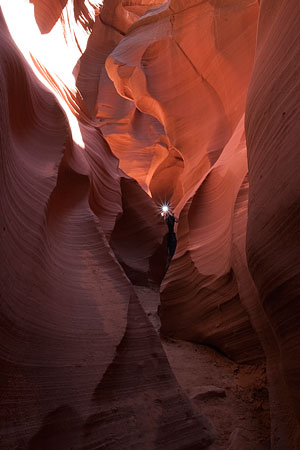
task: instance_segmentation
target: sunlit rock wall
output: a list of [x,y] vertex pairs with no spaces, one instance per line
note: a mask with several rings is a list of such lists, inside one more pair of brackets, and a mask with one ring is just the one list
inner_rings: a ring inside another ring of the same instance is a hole
[[[298,215],[298,61],[299,7],[296,0],[225,0],[112,1],[62,0],[1,0],[1,5],[11,36],[1,15],[0,71],[1,131],[1,316],[0,356],[1,396],[1,449],[64,450],[69,446],[85,450],[101,446],[111,450],[128,448],[128,435],[136,448],[183,450],[207,448],[214,434],[206,430],[203,418],[196,417],[173,378],[157,338],[137,300],[129,279],[136,284],[161,283],[161,318],[163,334],[209,344],[239,362],[257,362],[266,356],[271,404],[272,450],[299,450],[299,406]],[[179,218],[177,251],[166,273],[166,227],[159,214],[158,204],[169,200]],[[249,88],[246,116],[246,137],[244,127],[245,100]]]
[[[66,68],[46,63],[51,39],[58,55],[64,55],[64,43],[76,35],[76,26],[68,32],[60,1],[49,10],[48,3],[35,1],[33,6],[25,2],[4,2],[3,9],[12,33],[19,42],[23,53],[35,69],[35,74],[14,44],[0,11],[0,169],[1,173],[0,226],[1,269],[0,274],[0,446],[1,450],[54,450],[102,448],[128,450],[128,446],[149,449],[206,449],[213,440],[214,434],[206,420],[196,414],[175,380],[156,334],[140,305],[131,284],[117,261],[108,241],[114,235],[116,248],[119,235],[115,230],[118,220],[131,220],[131,204],[142,189],[118,168],[118,162],[91,116],[75,84],[68,86],[69,69],[77,64],[76,56],[66,61]],[[144,258],[149,259],[162,237],[162,228],[158,225],[150,243],[146,241]],[[49,46],[36,46],[33,54],[28,39],[33,19],[38,25],[32,39],[43,42],[42,35],[47,35]],[[156,205],[148,206],[143,216],[136,218],[132,225],[140,229],[148,214],[156,214]],[[63,12],[76,19],[76,4],[69,2]],[[17,3],[24,25],[15,16]],[[55,26],[59,35],[50,35]],[[96,17],[90,16],[90,27]],[[126,218],[122,215],[126,207]],[[38,79],[38,75],[47,88]]]
[[[163,128],[166,136],[167,148],[159,153],[163,159],[155,168],[148,186],[153,196],[158,202],[167,199],[175,206],[175,212],[180,215],[178,230],[178,249],[162,284],[161,307],[162,333],[209,344],[220,349],[236,360],[245,362],[259,360],[263,354],[258,338],[251,325],[245,299],[240,296],[233,251],[233,224],[239,208],[236,202],[239,191],[247,174],[247,160],[244,133],[244,121],[245,99],[254,57],[258,6],[256,1],[224,2],[169,1],[156,8],[150,10],[131,26],[125,36],[106,60],[106,68],[118,91],[126,99],[132,99],[139,110],[156,118]],[[130,121],[136,135],[144,133],[140,122]],[[245,252],[246,221],[239,233],[244,237],[240,252]]]
[[127,34],[106,61],[106,68],[118,91],[123,96],[133,100],[140,110],[156,118],[162,125],[168,138],[168,152],[154,173],[150,184],[150,188],[155,198],[165,196],[176,204],[181,200],[182,206],[193,192],[201,179],[220,155],[224,147],[231,137],[244,112],[245,97],[252,66],[255,46],[256,26],[258,8],[255,0],[232,2],[206,1],[200,2],[193,0],[183,1],[171,0],[158,7],[152,9],[132,25]]

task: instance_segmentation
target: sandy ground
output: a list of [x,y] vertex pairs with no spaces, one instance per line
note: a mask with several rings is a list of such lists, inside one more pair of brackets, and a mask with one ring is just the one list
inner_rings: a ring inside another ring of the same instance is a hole
[[[270,450],[269,438],[270,434],[270,428],[268,394],[266,384],[265,367],[256,365],[238,365],[209,347],[179,340],[169,339],[161,336],[162,344],[174,373],[179,383],[196,407],[202,414],[206,415],[215,428],[217,436],[216,440],[210,448],[212,450]],[[136,291],[141,303],[158,333],[160,325],[157,309],[159,302],[159,292],[148,288],[136,286]]]

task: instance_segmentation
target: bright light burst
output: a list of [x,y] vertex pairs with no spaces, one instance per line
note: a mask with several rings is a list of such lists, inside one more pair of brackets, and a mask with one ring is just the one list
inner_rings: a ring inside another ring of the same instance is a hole
[[159,209],[159,213],[161,216],[165,216],[169,214],[170,213],[172,209],[168,201],[163,201],[165,202],[162,202],[158,205]]

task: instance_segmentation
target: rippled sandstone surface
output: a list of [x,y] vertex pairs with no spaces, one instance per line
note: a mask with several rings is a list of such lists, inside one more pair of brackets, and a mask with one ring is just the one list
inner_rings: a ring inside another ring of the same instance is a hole
[[[300,8],[297,1],[216,0],[122,1],[52,0],[2,0],[0,22],[0,145],[1,183],[0,217],[1,275],[0,334],[1,450],[127,449],[132,448],[183,450],[210,448],[216,433],[201,412],[196,411],[176,381],[159,340],[131,285],[160,286],[161,334],[211,346],[239,364],[266,364],[270,399],[271,445],[273,450],[299,450],[299,377],[300,357],[298,291],[298,151],[298,36]],[[179,219],[177,227],[178,246],[171,264],[167,266],[166,227],[159,213],[159,204],[169,201]]]

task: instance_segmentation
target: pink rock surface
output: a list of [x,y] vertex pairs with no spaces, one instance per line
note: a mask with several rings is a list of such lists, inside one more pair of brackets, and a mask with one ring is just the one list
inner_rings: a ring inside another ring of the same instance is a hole
[[[150,187],[156,198],[172,198],[176,205],[180,199],[183,206],[199,182],[219,156],[243,114],[245,97],[253,60],[255,41],[257,10],[256,1],[237,2],[238,4],[191,0],[187,2],[177,1],[167,1],[160,7],[152,9],[132,25],[125,37],[106,60],[106,67],[109,75],[113,80],[118,91],[121,95],[134,101],[139,110],[156,118],[163,126],[168,139],[168,152],[154,173]],[[159,188],[162,178],[168,178],[168,186]]]
[[[249,165],[249,215],[247,233],[247,257],[250,270],[258,290],[262,307],[275,336],[277,351],[269,354],[269,372],[273,404],[271,412],[275,424],[273,446],[277,449],[300,449],[299,407],[300,351],[299,320],[300,315],[299,296],[299,117],[300,112],[299,105],[299,22],[300,4],[296,1],[271,2],[266,0],[261,2],[256,55],[254,68],[249,88],[246,113],[246,129]],[[264,338],[265,342],[268,337],[266,332]]]
[[[299,81],[299,6],[297,0],[222,0],[159,0],[107,1],[69,0],[1,0],[4,16],[0,18],[0,162],[1,166],[0,239],[1,256],[0,355],[0,449],[58,450],[75,449],[105,449],[189,450],[207,448],[215,436],[204,418],[197,415],[177,384],[156,335],[136,297],[132,284],[161,284],[161,333],[210,345],[239,362],[257,362],[266,358],[272,418],[272,450],[300,450],[299,374],[300,370],[299,305],[298,147]],[[166,227],[158,212],[158,204],[169,200],[179,218],[177,251],[166,273]],[[233,436],[233,447],[239,446],[239,433]],[[244,127],[245,102],[248,91],[245,132]]]
[[[61,104],[73,108],[84,145],[73,142],[67,118],[53,94],[40,83],[11,39],[1,13],[0,43],[1,135],[0,147],[1,181],[1,242],[0,371],[1,449],[55,450],[104,448],[128,450],[128,445],[135,448],[206,449],[215,437],[205,419],[196,414],[175,380],[157,336],[140,305],[132,287],[117,261],[107,241],[122,210],[122,193],[120,181],[124,176],[101,133],[93,124],[74,96],[68,97],[62,91]],[[57,93],[61,87],[35,57],[35,64]]]
[[[232,232],[235,202],[242,183],[247,173],[246,145],[243,135],[243,118],[247,88],[252,66],[255,46],[257,11],[257,5],[254,1],[220,4],[216,2],[175,2],[169,2],[149,11],[132,25],[125,36],[106,60],[106,68],[118,91],[124,98],[133,100],[139,110],[156,118],[163,126],[167,139],[167,148],[159,152],[163,158],[157,167],[151,167],[149,188],[155,200],[168,199],[176,208],[174,212],[181,213],[178,230],[179,243],[175,257],[162,285],[161,308],[162,333],[209,344],[215,346],[239,361],[255,361],[263,357],[261,346],[249,320],[247,309],[241,302],[235,273],[232,266]],[[143,134],[142,120],[136,123],[131,119],[132,132]],[[242,234],[245,240],[245,223]],[[124,158],[118,153],[121,163]]]
[[246,150],[242,119],[234,134],[218,160],[201,183],[196,193],[183,209],[178,229],[178,249],[161,287],[161,296],[162,306],[161,310],[162,332],[185,339],[203,342],[218,348],[235,360],[244,362],[257,360],[263,356],[259,341],[253,330],[247,313],[240,299],[237,278],[232,266],[234,241],[232,234],[234,219],[240,208],[235,209],[237,197],[247,173]]
[[165,158],[168,152],[168,146],[163,125],[151,115],[142,114],[133,102],[122,98],[116,91],[113,83],[108,76],[105,67],[105,60],[123,38],[129,26],[137,19],[139,15],[150,7],[152,2],[144,2],[144,6],[138,5],[134,8],[134,2],[129,6],[123,6],[122,2],[116,1],[112,3],[105,3],[99,20],[96,20],[85,51],[80,60],[80,67],[77,79],[77,85],[92,115],[101,129],[111,148],[120,160],[120,167],[129,175],[136,179],[145,191],[149,193],[149,187],[154,171]]

